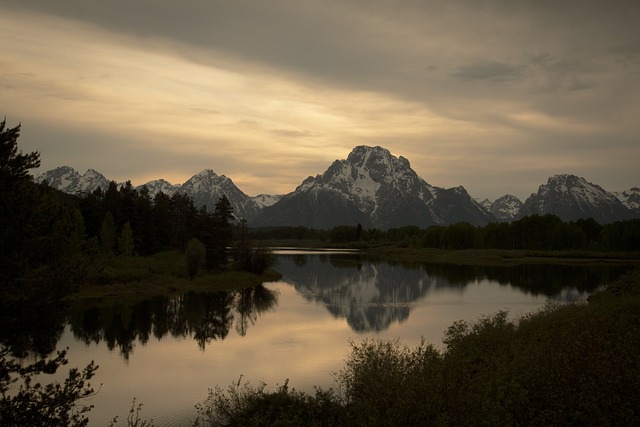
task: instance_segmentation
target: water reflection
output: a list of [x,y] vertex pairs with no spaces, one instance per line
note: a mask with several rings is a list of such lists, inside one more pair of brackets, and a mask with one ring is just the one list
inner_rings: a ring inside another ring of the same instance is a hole
[[488,280],[517,289],[523,293],[563,301],[573,301],[585,298],[588,293],[623,273],[628,267],[548,265],[523,265],[499,267],[435,264],[401,263],[373,259],[357,254],[346,255],[324,254],[302,255],[279,255],[277,268],[283,275],[283,281],[290,283],[305,299],[323,304],[334,317],[344,318],[355,332],[382,331],[395,322],[401,323],[408,318],[412,303],[435,291],[447,289],[463,292],[467,286]]
[[44,357],[53,352],[64,329],[66,310],[66,306],[62,304],[52,304],[48,301],[19,300],[19,301],[1,299],[0,304],[0,346],[10,350],[15,357],[25,357],[31,353]]
[[118,349],[124,359],[128,360],[133,351],[136,341],[144,345],[152,338],[159,340],[169,335],[174,338],[192,337],[202,351],[213,341],[226,339],[233,325],[240,336],[246,335],[250,326],[255,324],[260,314],[276,307],[278,298],[275,292],[260,285],[255,287],[234,291],[199,293],[192,292],[180,295],[166,296],[158,296],[131,304],[116,303],[108,306],[95,306],[88,309],[80,307],[72,307],[69,311],[68,321],[75,339],[88,344],[105,342],[109,350]]

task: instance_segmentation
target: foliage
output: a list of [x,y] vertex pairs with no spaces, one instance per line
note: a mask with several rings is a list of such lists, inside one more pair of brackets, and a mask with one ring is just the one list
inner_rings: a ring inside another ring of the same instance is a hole
[[209,391],[209,396],[205,401],[196,405],[198,417],[194,422],[194,426],[284,426],[311,426],[338,425],[343,415],[343,410],[337,402],[332,391],[325,391],[318,388],[313,397],[289,387],[288,380],[274,392],[265,391],[266,384],[262,383],[256,387],[247,382],[241,383],[241,377],[237,382],[228,387],[226,391],[218,387]]
[[59,352],[55,358],[48,360],[41,360],[27,366],[23,366],[17,361],[9,356],[8,350],[4,349],[0,351],[0,424],[7,426],[87,426],[88,420],[84,414],[91,410],[92,406],[83,405],[78,402],[93,396],[95,392],[88,382],[93,376],[98,367],[92,362],[81,371],[75,368],[70,369],[69,373],[63,384],[55,382],[44,385],[35,381],[36,376],[44,374],[54,374],[60,366],[67,364],[65,356],[66,352]]
[[275,261],[272,251],[268,248],[253,245],[251,241],[246,240],[238,243],[234,250],[234,261],[236,269],[249,272],[260,275],[273,265]]
[[434,346],[421,343],[415,350],[400,346],[399,341],[387,341],[375,339],[367,339],[357,345],[351,342],[351,352],[343,370],[337,374],[337,380],[343,390],[343,399],[351,425],[423,425],[426,420],[438,420],[445,406],[440,391],[442,387],[442,360]]
[[40,166],[39,152],[34,152],[24,154],[18,149],[17,140],[20,134],[21,125],[18,125],[13,128],[6,128],[6,118],[0,124],[0,181],[5,182],[12,182],[30,179],[29,170]]
[[[127,417],[127,427],[154,427],[153,420],[142,420],[140,416],[142,409],[143,404],[136,405],[136,400],[135,397],[132,401],[132,405]],[[118,423],[118,418],[117,416],[109,423],[109,427],[114,427],[114,425]]]
[[85,239],[83,222],[78,213],[60,194],[46,186],[35,184],[28,173],[28,169],[39,165],[39,153],[21,154],[16,146],[20,126],[6,130],[4,120],[0,125],[0,206],[0,296],[13,300],[30,300],[35,295],[42,300],[56,301],[73,291],[91,269],[94,262],[94,242]]
[[559,217],[549,214],[528,216],[512,222],[492,223],[482,227],[474,226],[468,223],[458,223],[445,226],[433,226],[423,229],[412,225],[384,230],[374,228],[365,230],[358,226],[342,225],[326,231],[309,229],[302,227],[281,227],[263,228],[249,231],[253,238],[263,240],[277,240],[302,238],[329,241],[333,244],[367,245],[380,244],[394,244],[400,247],[418,247],[451,250],[478,249],[580,251],[640,251],[640,219],[626,220],[603,225],[590,218],[567,222],[562,221]]
[[128,257],[133,255],[134,247],[134,242],[132,230],[129,222],[124,224],[122,231],[118,240],[118,250],[122,256]]
[[186,249],[185,254],[187,266],[188,276],[192,279],[197,275],[201,265],[205,262],[206,256],[206,250],[203,244],[196,238],[192,238],[189,242]]

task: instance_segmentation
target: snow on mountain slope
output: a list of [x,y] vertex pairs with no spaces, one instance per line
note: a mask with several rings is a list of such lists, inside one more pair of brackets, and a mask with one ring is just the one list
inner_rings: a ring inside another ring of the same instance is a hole
[[447,190],[431,186],[415,173],[406,158],[393,156],[387,149],[380,147],[357,146],[353,149],[346,160],[335,160],[323,174],[305,179],[295,191],[283,197],[278,203],[264,209],[258,216],[257,220],[260,225],[301,225],[319,228],[328,228],[338,225],[359,223],[366,227],[389,228],[410,225],[424,226],[449,223],[450,217],[475,223],[487,223],[492,216],[468,195],[462,186]]
[[634,187],[630,189],[622,192],[617,192],[613,194],[629,209],[632,210],[635,214],[640,214],[640,188]]
[[157,194],[161,192],[169,196],[173,195],[180,190],[181,186],[179,185],[172,184],[167,181],[163,179],[158,179],[147,182],[147,183],[135,188],[139,189],[146,186],[149,192],[150,197],[153,199]]
[[599,186],[588,182],[583,178],[574,175],[560,174],[549,178],[547,184],[540,186],[537,193],[532,195],[527,199],[517,216],[553,214],[566,221],[570,221],[590,217],[601,223],[606,223],[633,218],[633,212],[626,208],[615,195],[606,191]]
[[492,203],[490,205],[489,210],[498,220],[503,221],[510,221],[514,219],[518,214],[523,205],[523,201],[512,195],[508,194],[501,197]]
[[283,196],[284,195],[275,195],[261,194],[250,198],[257,204],[258,208],[263,208],[269,206],[271,206],[279,201]]
[[63,192],[70,194],[85,194],[92,193],[95,189],[100,188],[105,191],[108,188],[109,182],[102,174],[92,169],[87,170],[84,175],[80,175],[76,170],[68,166],[62,166],[43,173],[34,179],[37,182],[47,182],[49,186]]
[[254,217],[259,209],[258,204],[240,190],[231,179],[223,175],[217,175],[212,169],[206,169],[192,177],[180,187],[179,192],[191,196],[197,209],[204,205],[210,213],[214,210],[219,198],[225,195],[229,200],[234,210],[234,214],[237,219],[250,219]]

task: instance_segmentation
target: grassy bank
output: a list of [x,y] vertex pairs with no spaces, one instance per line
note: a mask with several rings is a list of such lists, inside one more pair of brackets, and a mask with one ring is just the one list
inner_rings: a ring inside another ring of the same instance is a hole
[[261,275],[231,269],[205,270],[200,271],[198,275],[192,279],[188,278],[185,255],[178,251],[166,251],[147,257],[121,257],[111,256],[103,258],[99,261],[99,267],[80,287],[78,291],[69,296],[69,300],[88,299],[99,299],[103,300],[129,298],[142,298],[157,295],[179,292],[229,290],[259,285],[265,282],[277,280],[282,276],[271,268]]
[[447,426],[612,425],[640,425],[640,366],[637,356],[640,352],[640,269],[619,279],[605,291],[593,296],[588,304],[550,305],[539,311],[512,322],[504,312],[478,319],[475,323],[455,322],[445,333],[444,350],[425,343],[415,348],[404,347],[398,341],[366,340],[354,344],[342,370],[336,374],[336,388],[309,395],[289,388],[286,382],[274,391],[266,391],[266,387],[237,383],[226,389],[217,388],[197,407],[200,414],[198,425],[325,425],[348,426],[425,425]]

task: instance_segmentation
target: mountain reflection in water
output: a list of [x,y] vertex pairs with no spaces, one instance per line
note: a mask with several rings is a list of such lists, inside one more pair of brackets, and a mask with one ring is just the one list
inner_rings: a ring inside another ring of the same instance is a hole
[[523,293],[564,301],[584,299],[586,295],[625,271],[626,267],[617,268],[597,266],[539,265],[522,265],[499,267],[437,264],[403,263],[375,260],[359,254],[279,255],[277,268],[283,275],[283,281],[292,284],[305,299],[323,304],[334,317],[346,319],[350,327],[356,332],[379,331],[386,329],[394,322],[403,322],[408,318],[412,303],[434,291],[454,288],[462,292],[468,286],[485,280],[518,289]]

